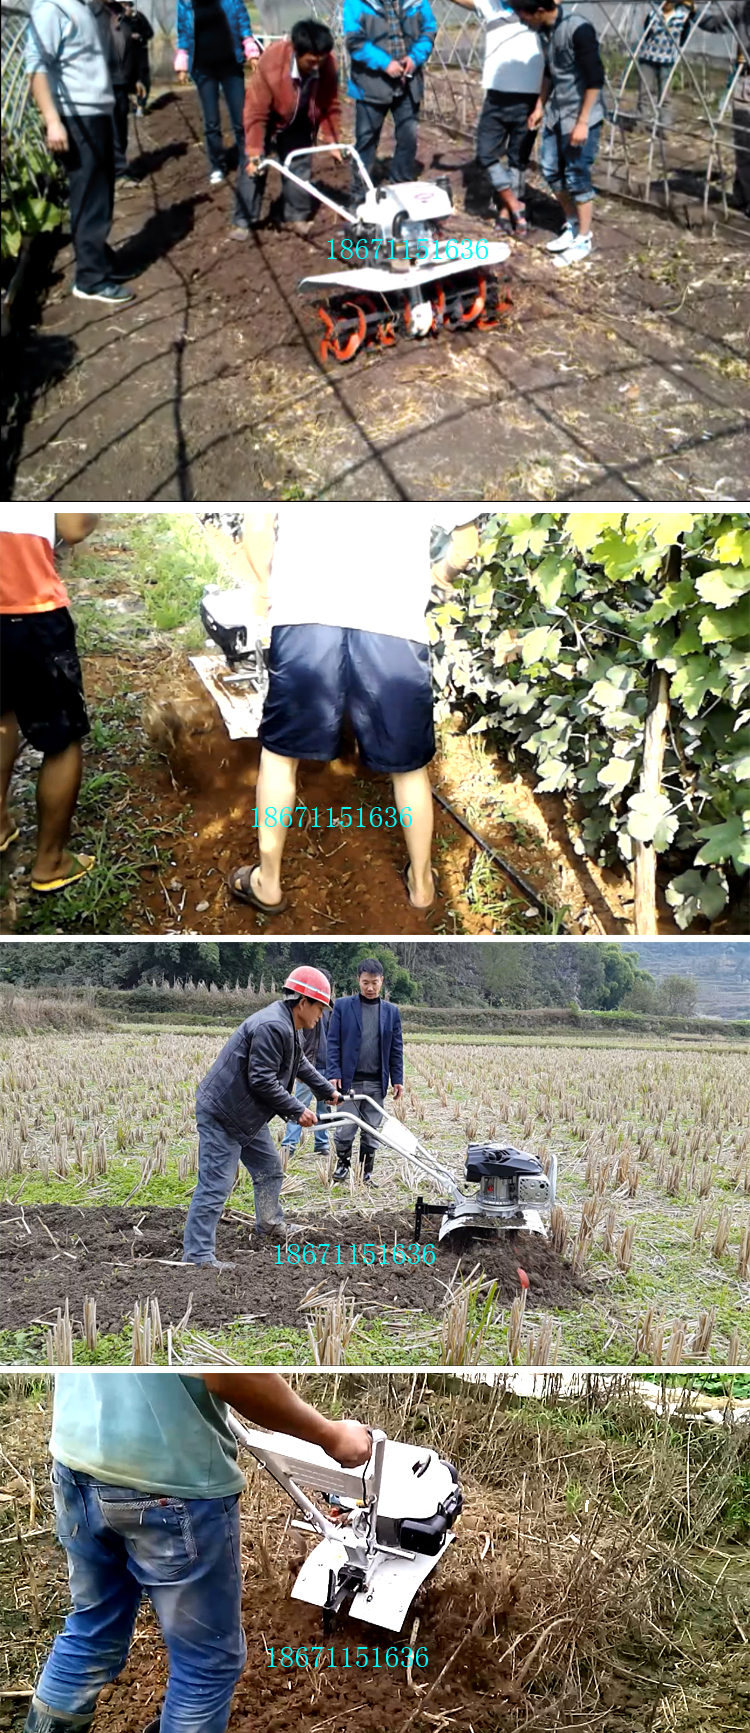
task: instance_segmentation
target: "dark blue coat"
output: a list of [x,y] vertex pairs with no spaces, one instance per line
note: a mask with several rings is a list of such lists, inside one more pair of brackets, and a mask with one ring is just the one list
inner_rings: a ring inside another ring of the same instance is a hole
[[[362,1027],[360,994],[337,999],[332,1012],[327,1042],[326,1073],[329,1079],[336,1078],[341,1079],[343,1092],[351,1088],[357,1065],[361,1043]],[[403,1041],[400,1014],[396,1005],[381,999],[379,1003],[382,1069],[382,1088],[384,1097],[390,1084],[403,1084]]]

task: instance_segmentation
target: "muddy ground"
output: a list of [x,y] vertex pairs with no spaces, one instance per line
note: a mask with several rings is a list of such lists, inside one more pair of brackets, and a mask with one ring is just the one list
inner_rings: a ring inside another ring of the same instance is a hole
[[[218,1329],[241,1318],[264,1325],[305,1325],[304,1299],[333,1294],[343,1282],[360,1316],[373,1318],[407,1310],[438,1314],[453,1276],[467,1276],[478,1267],[487,1279],[498,1281],[498,1302],[508,1304],[520,1291],[518,1266],[529,1276],[529,1305],[570,1307],[588,1290],[542,1236],[454,1235],[435,1247],[435,1264],[393,1265],[389,1250],[396,1242],[409,1248],[413,1239],[413,1215],[388,1212],[373,1216],[342,1209],[339,1215],[291,1216],[280,1242],[260,1243],[251,1235],[252,1216],[239,1219],[235,1211],[221,1222],[217,1238],[217,1256],[236,1265],[232,1271],[171,1264],[181,1256],[185,1211],[167,1208],[43,1206],[20,1209],[12,1203],[0,1205],[0,1238],[3,1272],[0,1328],[16,1330],[33,1323],[50,1322],[68,1298],[72,1319],[81,1322],[85,1297],[96,1298],[98,1329],[118,1333],[137,1300],[157,1296],[163,1325],[178,1325],[192,1296],[190,1324]],[[286,1245],[325,1244],[330,1245],[325,1264],[286,1263]],[[363,1265],[360,1249],[364,1244],[387,1248],[388,1264]],[[423,1246],[432,1244],[429,1220],[423,1228]],[[341,1263],[330,1262],[341,1246]],[[352,1244],[357,1248],[357,1263],[352,1264]]]
[[[193,90],[163,92],[145,120],[133,125],[132,153],[141,184],[118,195],[113,239],[141,269],[136,303],[115,313],[71,299],[71,249],[59,250],[39,325],[18,338],[16,429],[8,443],[11,493],[18,499],[224,500],[273,498],[670,500],[742,498],[745,490],[748,374],[745,350],[747,245],[736,229],[681,230],[652,210],[604,198],[598,203],[596,256],[577,273],[560,273],[543,249],[556,220],[548,196],[536,196],[531,242],[515,244],[509,272],[513,303],[510,319],[497,330],[440,337],[358,356],[349,367],[320,363],[317,309],[296,287],[303,274],[329,269],[334,217],[321,210],[310,240],[264,228],[246,245],[229,239],[232,187],[208,188],[197,97]],[[419,132],[423,174],[450,174],[457,203],[453,233],[487,234],[489,217],[463,212],[470,147],[425,124]],[[342,195],[344,170],[330,170],[330,191]]]

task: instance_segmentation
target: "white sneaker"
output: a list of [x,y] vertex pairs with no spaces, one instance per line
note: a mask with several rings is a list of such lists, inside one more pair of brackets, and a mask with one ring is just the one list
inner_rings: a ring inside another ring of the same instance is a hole
[[565,251],[557,254],[553,262],[558,267],[567,267],[580,263],[589,257],[592,251],[592,236],[588,234],[584,236],[577,235]]
[[209,185],[218,185],[223,183],[225,179],[225,176],[223,171],[217,169],[211,172],[209,179]]
[[560,253],[568,250],[578,234],[578,224],[573,218],[565,222],[562,232],[546,245],[546,250],[552,253]]

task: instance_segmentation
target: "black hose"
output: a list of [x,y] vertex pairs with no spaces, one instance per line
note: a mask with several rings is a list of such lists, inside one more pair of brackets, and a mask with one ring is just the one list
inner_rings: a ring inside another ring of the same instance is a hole
[[524,897],[547,918],[553,920],[559,933],[569,936],[569,929],[559,921],[559,912],[545,901],[528,881],[470,824],[468,820],[453,807],[438,790],[433,787],[432,792],[434,799],[495,863],[503,874]]

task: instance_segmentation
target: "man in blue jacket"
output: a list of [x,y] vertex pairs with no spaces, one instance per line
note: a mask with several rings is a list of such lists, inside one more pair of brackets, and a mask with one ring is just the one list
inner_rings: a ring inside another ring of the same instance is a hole
[[[348,93],[355,103],[355,144],[364,165],[371,175],[386,114],[392,112],[396,145],[391,164],[390,181],[399,184],[415,179],[418,114],[424,87],[422,68],[432,52],[438,25],[428,0],[343,0],[343,29],[350,62]],[[355,168],[353,179],[353,196],[360,195],[359,176]]]
[[[383,969],[378,959],[366,958],[358,964],[358,993],[338,1000],[333,1010],[328,1034],[326,1071],[335,1089],[365,1094],[382,1106],[391,1081],[396,1101],[403,1095],[403,1041],[400,1014],[396,1006],[379,998],[385,980]],[[364,1123],[360,1134],[360,1155],[365,1183],[373,1183],[375,1145],[368,1137],[364,1125],[380,1126],[380,1114],[367,1103],[357,1103],[357,1111]],[[339,1182],[348,1178],[356,1124],[337,1125],[335,1136],[337,1159],[334,1181]]]

